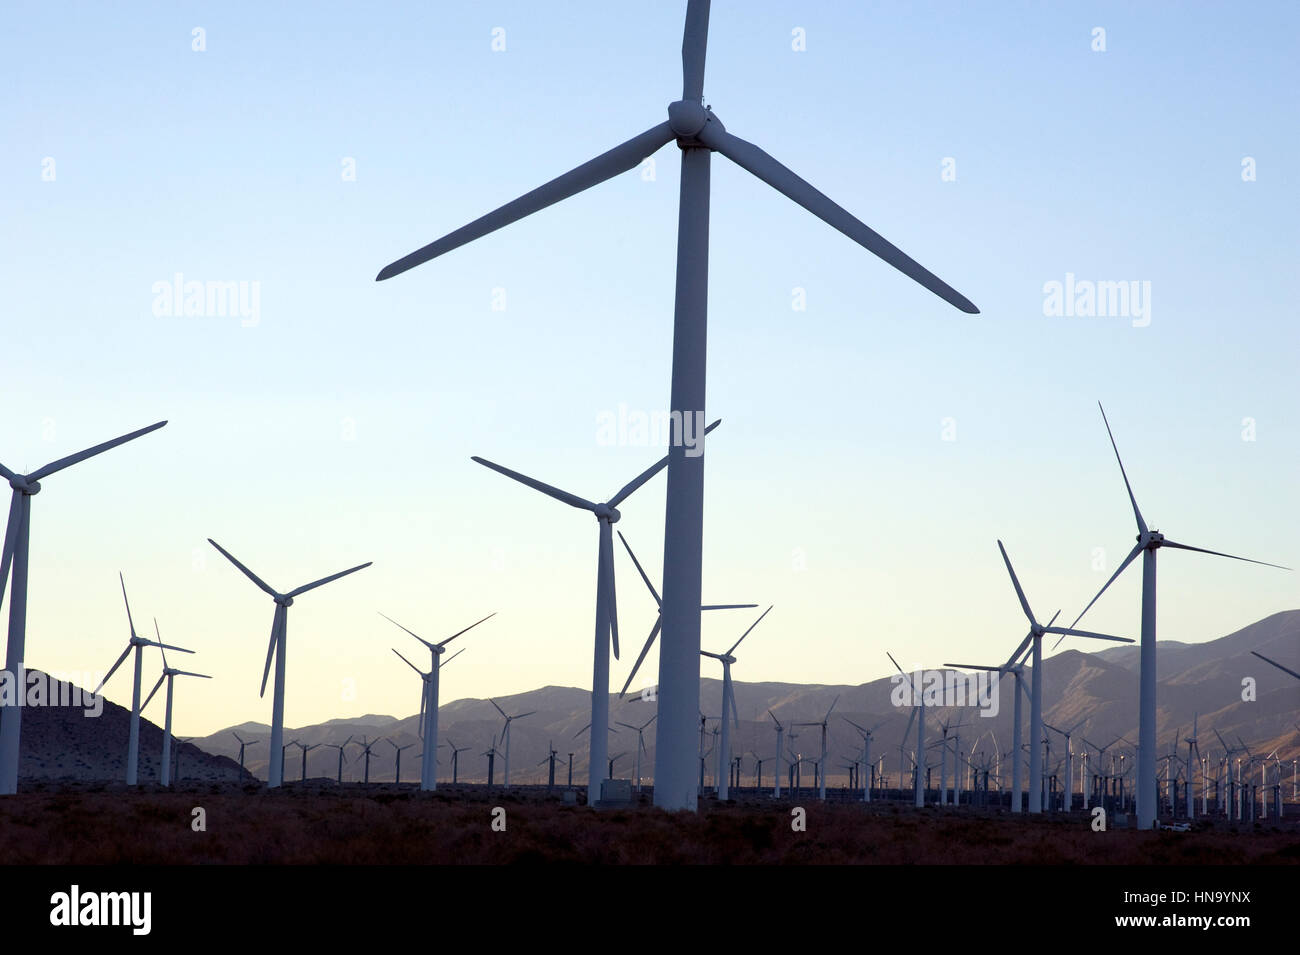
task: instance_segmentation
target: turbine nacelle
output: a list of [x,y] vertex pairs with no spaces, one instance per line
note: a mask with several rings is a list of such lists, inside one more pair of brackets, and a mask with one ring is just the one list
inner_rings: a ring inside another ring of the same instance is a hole
[[606,521],[611,524],[617,523],[621,518],[621,512],[607,503],[598,503],[592,509],[598,520]]
[[708,123],[715,123],[720,131],[724,129],[720,121],[715,117],[710,109],[699,102],[681,100],[668,104],[669,127],[678,138],[679,146],[703,146],[696,138]]
[[293,597],[281,594],[277,594],[274,598],[274,603],[287,609],[293,605],[294,602]]
[[30,480],[26,475],[15,475],[8,482],[13,489],[29,496],[34,495],[40,491],[41,487],[39,481]]

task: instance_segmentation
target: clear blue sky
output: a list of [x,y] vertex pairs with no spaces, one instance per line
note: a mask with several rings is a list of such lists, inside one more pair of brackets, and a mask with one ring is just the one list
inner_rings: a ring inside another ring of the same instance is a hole
[[[574,3],[11,4],[0,49],[6,82],[0,268],[9,297],[0,360],[0,462],[22,470],[164,417],[167,429],[48,480],[34,504],[28,662],[49,669],[106,669],[127,636],[115,574],[124,570],[138,617],[158,616],[164,635],[200,651],[193,666],[219,677],[178,697],[178,731],[187,735],[270,714],[256,695],[273,606],[204,542],[211,535],[282,590],[368,559],[375,567],[300,600],[290,614],[288,725],[363,712],[414,713],[419,683],[387,650],[413,643],[376,615],[379,609],[432,638],[498,609],[445,676],[443,698],[510,694],[548,683],[590,686],[596,522],[469,462],[475,453],[599,500],[657,457],[658,448],[601,446],[595,425],[602,410],[662,410],[668,399],[678,164],[675,146],[659,151],[653,182],[635,171],[399,278],[375,284],[381,266],[660,121],[679,92],[683,4]],[[736,679],[858,683],[887,673],[886,647],[906,665],[1005,658],[1026,629],[995,548],[1003,538],[1041,615],[1081,608],[1133,542],[1132,518],[1095,402],[1104,401],[1146,518],[1177,541],[1300,566],[1297,275],[1297,7],[1293,4],[873,4],[716,1],[711,23],[706,98],[731,131],[762,146],[975,301],[983,315],[961,315],[720,157],[713,164],[708,413],[725,421],[708,446],[705,597],[776,605],[736,665]],[[1201,642],[1297,604],[1297,575],[1169,551],[1161,560],[1160,637]],[[1150,282],[1150,319],[1044,316],[1044,283],[1076,279]],[[260,319],[154,315],[154,282],[186,280],[260,282]],[[661,576],[663,479],[629,500],[620,526],[657,580]],[[624,660],[612,669],[617,687],[653,619],[653,603],[620,554]],[[1137,636],[1136,572],[1086,618],[1096,628]],[[750,620],[743,611],[706,620],[704,645],[725,647]],[[1242,158],[1254,157],[1258,181],[1242,182]],[[127,699],[125,675],[110,683],[110,698]],[[1106,52],[1090,49],[1096,26],[1106,29]]]

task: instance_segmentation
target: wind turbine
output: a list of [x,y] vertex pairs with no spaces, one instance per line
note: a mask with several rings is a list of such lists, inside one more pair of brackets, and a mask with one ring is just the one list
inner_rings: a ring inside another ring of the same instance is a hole
[[[411,748],[415,744],[408,744],[399,747],[395,742],[389,739],[390,745],[394,746],[396,762],[395,773],[395,783],[400,784],[400,768],[401,754],[404,749]],[[436,754],[435,756],[435,766],[436,764]]]
[[357,744],[362,746],[364,759],[365,759],[363,783],[368,784],[369,780],[369,765],[372,754],[372,748],[383,740],[368,741],[364,735],[363,739]]
[[164,644],[160,640],[152,641],[138,636],[135,631],[124,584],[124,579],[119,571],[119,577],[128,616],[130,637],[126,647],[94,692],[96,696],[129,655],[134,651],[134,677],[131,714],[129,728],[126,780],[127,785],[133,786],[137,784],[139,729],[141,705],[142,649],[147,646],[171,649],[185,653],[194,653],[189,649]]
[[704,456],[700,447],[688,453],[683,438],[684,418],[704,413],[706,372],[710,158],[715,150],[963,312],[978,313],[974,304],[757,146],[729,133],[704,100],[703,92],[710,0],[689,0],[682,45],[683,90],[681,99],[669,104],[667,120],[519,198],[383,268],[376,278],[383,281],[636,167],[646,157],[674,140],[682,152],[671,392],[672,433],[665,528],[664,571],[664,644],[660,657],[659,694],[662,714],[656,751],[655,804],[664,809],[697,809],[690,744],[699,697],[699,672]]
[[[1183,740],[1188,745],[1186,762],[1188,778],[1186,797],[1187,818],[1191,821],[1195,816],[1195,806],[1193,794],[1193,766],[1200,767],[1203,796],[1202,815],[1205,815],[1204,797],[1206,782],[1205,774],[1198,745],[1197,732],[1199,714],[1194,712],[1194,723],[1192,735]],[[1179,740],[1175,739],[1175,748]]]
[[[27,595],[28,589],[31,498],[41,490],[41,479],[162,427],[168,422],[162,421],[131,433],[57,460],[27,474],[17,474],[0,463],[0,477],[8,481],[13,490],[3,547],[0,551],[0,608],[12,568],[13,586],[10,609],[5,668],[23,686],[27,685],[24,677]],[[17,794],[22,707],[8,701],[6,694],[0,696],[0,795]],[[138,720],[133,718],[132,727],[136,728]]]
[[[611,528],[621,517],[618,506],[668,464],[669,457],[665,456],[622,488],[606,502],[595,503],[474,455],[472,460],[566,504],[593,513],[598,521],[598,563],[591,719],[591,724],[607,724],[609,716],[609,653],[611,642],[615,659],[619,658],[616,594]],[[593,805],[600,797],[601,772],[607,764],[607,739],[593,733],[590,742],[588,804]],[[704,430],[706,434],[719,424],[719,419]]]
[[[722,663],[723,669],[721,736],[719,755],[719,762],[726,761],[730,767],[731,725],[728,720],[728,712],[737,729],[739,729],[739,720],[730,667],[737,659],[732,655],[740,644],[771,610],[773,606],[769,606],[729,649],[722,654],[717,654],[701,650],[700,655],[718,660]],[[729,799],[729,781],[730,771],[726,778],[718,780],[717,798],[721,801]]]
[[998,546],[1014,587],[1022,609],[1030,625],[1030,631],[1008,661],[1008,666],[1018,661],[1026,648],[1032,646],[1032,665],[1030,731],[1029,813],[1040,813],[1042,809],[1042,758],[1039,743],[1044,737],[1042,718],[1042,664],[1041,639],[1047,633],[1077,636],[1123,643],[1133,643],[1132,639],[1068,628],[1040,624],[1033,614],[1003,545],[999,539]]
[[472,747],[455,747],[454,742],[448,737],[447,744],[451,752],[451,759],[453,776],[452,783],[454,785],[458,784],[458,756],[459,752],[466,751]]
[[841,717],[855,728],[863,738],[863,752],[861,764],[866,771],[863,781],[863,802],[871,802],[871,776],[874,770],[870,757],[870,745],[874,732],[882,725],[884,721],[869,729],[865,728],[846,717]]
[[558,753],[553,746],[553,740],[548,743],[548,756],[539,762],[538,766],[549,763],[547,788],[548,792],[553,789],[555,782],[555,763]]
[[245,741],[236,733],[231,732],[240,743],[239,752],[239,761],[240,775],[239,777],[241,784],[244,773],[244,756],[246,747],[260,742],[260,740],[251,740]]
[[818,780],[819,797],[823,802],[826,798],[826,776],[828,748],[828,723],[830,715],[838,701],[837,695],[821,721],[797,723],[792,725],[799,726],[820,727],[821,754],[819,759],[814,761],[818,768],[817,776]]
[[504,788],[509,788],[510,753],[511,747],[511,727],[513,720],[523,718],[534,714],[538,711],[531,711],[514,715],[507,715],[493,699],[488,699],[504,718],[505,722],[502,737],[504,748],[503,784]]
[[1136,794],[1136,821],[1138,829],[1152,829],[1156,818],[1156,708],[1157,704],[1156,601],[1156,557],[1158,549],[1166,547],[1209,554],[1287,570],[1291,568],[1174,542],[1165,538],[1158,530],[1149,529],[1139,509],[1102,406],[1099,401],[1099,407],[1128,492],[1138,530],[1137,543],[1106,583],[1080,614],[1080,619],[1117,578],[1140,554],[1143,558],[1143,575],[1141,622],[1138,757],[1137,778],[1140,782]]
[[[171,783],[170,760],[172,731],[173,678],[178,675],[185,675],[207,679],[212,679],[207,675],[170,668],[166,660],[165,649],[161,649],[164,667],[163,672],[138,711],[143,711],[166,679],[167,684],[165,720],[160,771],[160,784],[167,787]],[[157,646],[163,647],[157,622],[155,617],[155,629],[158,637]]]
[[301,776],[301,782],[305,783],[307,776],[306,772],[307,768],[307,753],[323,744],[317,743],[308,745],[294,739],[289,745],[299,745],[302,757]]
[[[1022,763],[1022,728],[1023,724],[1021,704],[1022,694],[1029,695],[1023,684],[1024,660],[1010,665],[1006,664],[997,667],[969,664],[944,663],[944,666],[959,669],[971,669],[995,672],[999,674],[1011,673],[1015,679],[1013,714],[1014,721],[1012,750],[1014,754],[1012,770],[1012,795],[1010,803],[1010,811],[1018,814],[1021,810],[1021,801],[1022,783],[1021,779]],[[1000,765],[998,771],[1000,775]]]
[[[624,536],[620,530],[619,536],[628,554],[655,601],[658,608],[655,623],[641,651],[620,692],[620,697],[626,694],[627,690],[656,639],[662,627],[662,599],[634,554]],[[705,611],[732,609],[748,609],[756,607],[756,604],[725,604],[721,605],[703,605],[700,610]]]
[[[940,722],[941,736],[941,749],[939,799],[939,806],[947,805],[947,741],[949,731],[966,724],[960,721],[954,725],[951,716],[946,720]],[[954,743],[954,777],[959,771],[959,763],[957,751],[958,743]]]
[[463,651],[459,651],[445,661],[440,660],[450,642],[494,616],[496,612],[490,614],[438,643],[429,642],[381,612],[380,615],[425,645],[431,651],[431,669],[426,674],[394,649],[397,655],[421,676],[423,682],[420,713],[420,735],[424,742],[420,787],[422,791],[436,790],[436,754],[438,730],[439,686],[440,668]]
[[350,736],[343,744],[338,744],[326,743],[324,745],[330,748],[336,748],[338,753],[337,784],[341,785],[343,766],[346,761],[344,751],[346,746],[352,743],[354,739]]
[[768,713],[775,725],[776,737],[774,780],[774,798],[780,798],[781,792],[780,782],[781,776],[781,759],[784,727],[769,708]]
[[639,794],[642,789],[641,759],[642,753],[648,753],[644,740],[644,732],[657,718],[657,713],[638,727],[618,720],[618,724],[635,731],[638,735],[638,742],[636,748],[635,766],[636,790]]
[[[925,764],[925,742],[924,737],[925,715],[925,703],[923,695],[909,675],[903,671],[887,650],[887,656],[908,682],[913,702],[911,715],[903,736],[905,741],[913,720],[919,716],[917,723],[917,751],[913,759],[915,771],[914,788],[914,806],[921,809],[924,805],[924,784],[921,776],[922,768]],[[902,760],[902,743],[900,743],[900,796],[901,790],[903,765]]]
[[1071,734],[1086,722],[1089,717],[1084,717],[1066,730],[1061,730],[1044,722],[1045,727],[1063,737],[1065,741],[1064,772],[1065,785],[1063,811],[1069,812],[1072,810],[1073,780],[1072,774],[1073,756],[1071,740]]
[[[372,562],[367,562],[299,587],[286,593],[278,593],[209,537],[210,543],[266,594],[272,597],[276,606],[259,697],[264,695],[273,656],[276,663],[270,745],[271,754],[283,750],[283,726],[287,645],[287,611],[297,597],[316,588],[370,566]],[[272,758],[268,767],[268,789],[281,786],[282,774],[279,764]]]
[[494,777],[495,759],[498,754],[496,743],[497,739],[495,734],[492,739],[492,743],[489,749],[480,754],[488,758],[488,771],[487,784],[490,788],[494,783]]

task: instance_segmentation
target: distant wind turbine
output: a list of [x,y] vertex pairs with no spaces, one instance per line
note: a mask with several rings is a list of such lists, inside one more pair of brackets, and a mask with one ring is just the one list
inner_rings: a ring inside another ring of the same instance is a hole
[[513,715],[507,715],[503,709],[492,699],[488,699],[505,720],[502,736],[502,740],[504,748],[503,759],[503,788],[509,788],[510,755],[511,747],[511,727],[514,720],[533,715],[538,711],[530,711]]
[[[725,761],[730,767],[731,753],[731,742],[730,731],[732,723],[739,729],[739,719],[730,667],[735,662],[734,651],[771,610],[770,605],[726,652],[717,654],[701,650],[701,655],[718,660],[722,663],[723,669],[721,732],[720,746],[718,756],[720,765]],[[729,797],[729,782],[730,770],[726,777],[720,778],[717,784],[717,799],[726,801]]]
[[[157,682],[139,709],[143,711],[166,679],[167,683],[165,720],[160,770],[160,783],[164,786],[171,785],[171,763],[170,758],[172,739],[173,678],[178,675],[212,679],[207,675],[168,667],[165,649],[160,649],[163,659],[164,669]],[[157,622],[155,617],[155,629],[158,637],[157,646],[163,647]]]
[[[271,754],[283,751],[283,725],[285,694],[285,674],[287,650],[287,611],[297,597],[316,588],[370,566],[372,562],[367,562],[299,587],[286,593],[277,592],[213,540],[209,538],[209,542],[260,589],[273,598],[276,606],[259,697],[264,695],[273,656],[276,663],[270,745]],[[273,758],[268,767],[268,788],[279,787],[282,781],[282,768]]]
[[231,732],[240,743],[239,752],[239,765],[240,773],[239,780],[242,783],[245,770],[244,765],[244,757],[246,747],[260,742],[260,740],[244,740],[236,733]]

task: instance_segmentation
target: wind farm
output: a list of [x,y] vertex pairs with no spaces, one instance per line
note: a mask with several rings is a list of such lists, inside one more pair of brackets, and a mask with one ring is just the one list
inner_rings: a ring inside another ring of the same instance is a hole
[[[0,353],[8,387],[0,472],[13,490],[0,561],[7,666],[0,676],[0,857],[17,864],[319,865],[436,864],[1293,865],[1300,861],[1300,513],[1292,504],[1299,465],[1288,257],[1263,240],[1294,224],[1276,178],[1296,135],[1270,93],[1235,133],[1226,112],[1198,131],[1168,119],[1209,109],[1223,94],[1194,77],[1185,96],[1163,80],[1179,56],[1144,12],[1099,49],[1056,11],[989,11],[999,35],[952,9],[955,34],[923,38],[919,12],[685,0],[629,12],[579,0],[571,8],[420,9],[411,23],[449,48],[436,63],[388,24],[389,47],[321,11],[324,57],[294,44],[297,70],[218,34],[191,52],[205,79],[156,84],[195,115],[223,115],[262,95],[283,126],[248,117],[268,156],[230,180],[227,208],[200,194],[203,227],[169,245],[156,234],[179,190],[212,188],[233,158],[166,142],[159,167],[178,171],[168,188],[93,166],[108,151],[98,129],[19,205],[34,248],[63,249],[84,224],[97,296],[56,304],[22,292],[31,318]],[[1062,155],[1039,140],[1071,136],[1060,103],[1153,123],[1181,160],[1160,175],[1116,165],[1126,137],[1098,129],[1099,152]],[[176,276],[177,307],[123,302],[138,270]],[[133,143],[147,140],[136,114],[167,111],[134,92],[124,117]],[[54,153],[23,114],[15,130],[28,154]],[[237,281],[184,279],[203,267],[249,276],[261,303]],[[47,288],[66,285],[26,251],[16,260]],[[1045,48],[1063,72],[1044,80],[1024,60]],[[1256,51],[1234,36],[1223,56],[1244,71]],[[1296,68],[1266,61],[1267,82],[1286,90]],[[264,91],[241,78],[257,62],[276,80]],[[314,84],[333,84],[336,106],[322,112]],[[1237,353],[1223,347],[1223,315],[1234,317]],[[256,31],[241,11],[230,22],[249,44]],[[121,367],[73,376],[110,353]],[[271,11],[268,36],[295,29]]]

